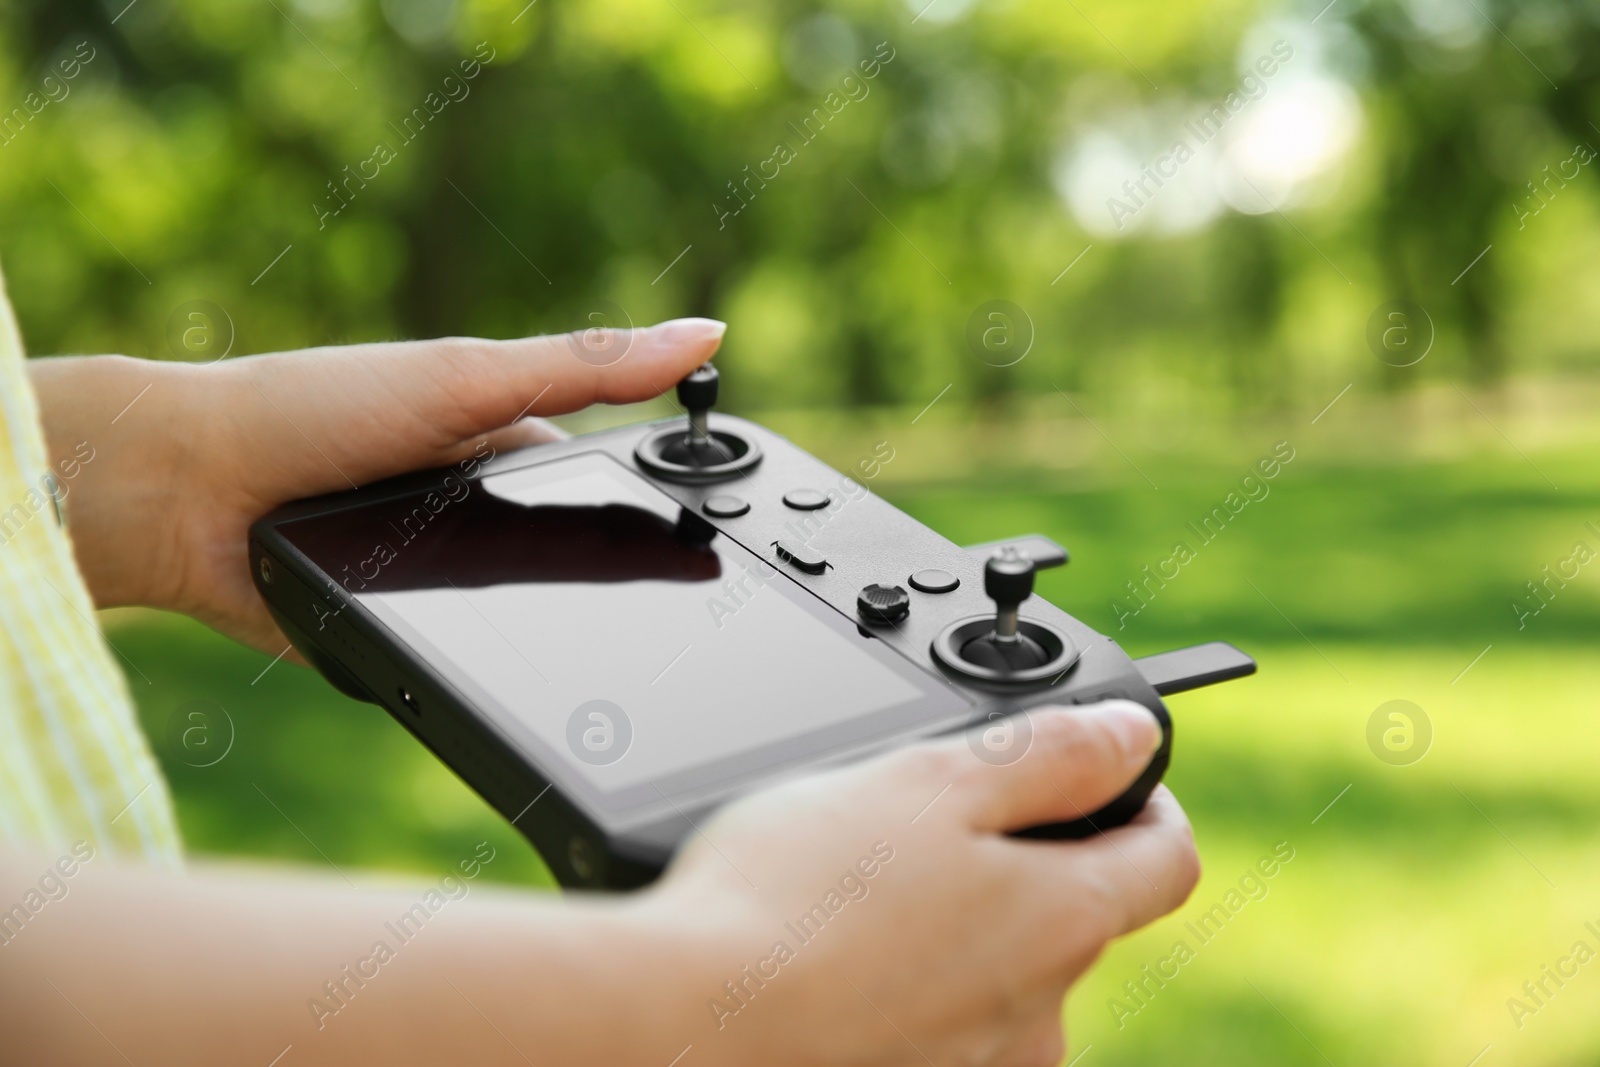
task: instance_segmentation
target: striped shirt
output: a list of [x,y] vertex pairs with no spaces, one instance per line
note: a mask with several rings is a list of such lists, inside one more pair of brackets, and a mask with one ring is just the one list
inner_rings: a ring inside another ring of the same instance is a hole
[[0,845],[65,853],[75,841],[86,840],[100,853],[174,866],[181,862],[181,844],[166,784],[140,729],[124,679],[99,632],[90,595],[78,571],[59,503],[71,490],[71,479],[93,458],[95,442],[85,441],[66,457],[48,458],[15,320],[0,277]]

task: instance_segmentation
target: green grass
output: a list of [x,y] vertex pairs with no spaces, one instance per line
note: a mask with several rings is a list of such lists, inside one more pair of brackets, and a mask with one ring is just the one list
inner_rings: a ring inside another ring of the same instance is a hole
[[[1505,1002],[1581,938],[1600,951],[1583,922],[1600,922],[1600,723],[1600,562],[1585,569],[1522,631],[1509,604],[1580,539],[1600,549],[1600,474],[1590,446],[1552,446],[1530,453],[1544,476],[1496,440],[1440,458],[1307,447],[1212,543],[1200,547],[1185,524],[1204,515],[1279,436],[1264,436],[1261,447],[1139,453],[1137,476],[1113,453],[1080,469],[1022,471],[946,484],[885,477],[879,491],[958,542],[1039,530],[1069,544],[1074,563],[1041,578],[1041,593],[1118,638],[1136,655],[1217,637],[1234,641],[1261,661],[1257,677],[1172,699],[1178,746],[1169,782],[1190,811],[1207,869],[1200,888],[1179,913],[1115,946],[1067,1004],[1074,1049],[1092,1046],[1082,1066],[1156,1063],[1465,1065],[1489,1045],[1482,1065],[1600,1063],[1600,961],[1588,965],[1518,1030]],[[377,709],[344,700],[305,669],[269,662],[181,619],[140,614],[114,619],[110,634],[140,672],[129,676],[173,786],[185,835],[196,853],[273,856],[313,865],[439,873],[486,837],[500,850],[490,877],[546,885],[544,868],[498,818]],[[1230,923],[1119,1029],[1108,1004],[1279,841],[1296,855]],[[1388,699],[1409,699],[1425,709],[1435,732],[1427,757],[1407,768],[1381,763],[1366,746],[1367,718]],[[185,766],[169,722],[196,699],[223,706],[235,725],[232,751],[212,767]],[[1182,538],[1197,554],[1120,632],[1111,603],[1144,566],[1166,558]],[[832,462],[848,467],[854,445],[835,441]]]
[[[438,878],[487,838],[497,849],[497,858],[483,876],[513,883],[552,885],[544,865],[512,828],[378,707],[344,698],[311,671],[250,651],[189,620],[164,614],[119,615],[109,634],[129,664],[128,680],[176,801],[182,831],[191,852],[227,856],[263,856],[335,868],[378,868]],[[207,747],[182,743],[191,720],[203,724]],[[215,758],[232,733],[226,756]],[[189,720],[195,710],[208,717]]]

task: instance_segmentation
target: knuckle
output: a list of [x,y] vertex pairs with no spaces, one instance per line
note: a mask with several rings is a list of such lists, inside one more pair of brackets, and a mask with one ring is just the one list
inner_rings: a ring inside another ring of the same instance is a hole
[[[953,793],[959,791],[960,766],[945,746],[934,744],[917,744],[838,770],[826,777],[835,778],[835,783],[853,791],[863,791],[874,796],[895,798],[896,802],[912,804],[915,811],[951,785]],[[938,812],[950,798],[932,806],[932,812]],[[799,782],[813,781],[822,776],[808,776]]]
[[1015,1020],[1024,1016],[1028,1008],[1034,1001],[1036,994],[1032,977],[1008,969],[997,985],[995,991],[995,1011],[998,1017],[1005,1020]]
[[1100,918],[1100,922],[1092,926],[1102,944],[1132,928],[1135,924],[1137,916],[1134,901],[1130,894],[1110,875],[1101,873],[1089,881],[1092,888],[1091,896],[1095,905],[1095,912]]
[[983,1061],[990,1067],[1055,1067],[1063,1061],[1067,1050],[1061,1018],[1052,1010],[1042,1016],[1036,1009],[1026,1020],[1009,1029],[998,1054]]
[[1036,740],[1044,742],[1038,747],[1053,761],[1074,765],[1094,765],[1100,762],[1104,753],[1115,750],[1116,740],[1109,726],[1097,716],[1086,714],[1082,711],[1062,708],[1052,710],[1042,717],[1035,731]]
[[1194,843],[1192,832],[1185,830],[1181,844],[1179,863],[1176,871],[1177,889],[1175,906],[1188,899],[1197,885],[1203,873],[1203,865]]
[[1087,744],[1092,746],[1097,757],[1120,756],[1124,749],[1124,740],[1109,719],[1096,715],[1085,732]]
[[[1101,919],[1098,925],[1093,927],[1100,936],[1100,946],[1141,926],[1145,920],[1144,910],[1148,905],[1148,899],[1139,892],[1146,887],[1142,875],[1130,868],[1127,878],[1120,880],[1110,874],[1103,874],[1096,881],[1097,897]],[[1137,888],[1132,880],[1138,880]]]
[[938,780],[939,784],[951,783],[963,789],[969,788],[978,764],[963,747],[947,744],[921,745],[905,750],[904,768],[908,773],[921,780]]
[[453,370],[470,371],[477,369],[488,356],[495,342],[477,338],[453,336],[439,339],[433,342],[435,357]]
[[492,359],[492,347],[495,342],[469,337],[447,337],[434,340],[424,350],[439,388],[446,390],[463,390],[491,369],[488,365]]
[[1168,795],[1162,798],[1164,807],[1159,824],[1160,836],[1158,840],[1169,853],[1168,864],[1172,881],[1169,894],[1172,907],[1176,907],[1189,897],[1203,873],[1203,866],[1198,851],[1192,826]]
[[1087,950],[1098,952],[1100,947],[1119,932],[1128,906],[1125,895],[1106,873],[1092,865],[1083,865],[1074,874],[1074,891],[1067,906],[1058,909],[1056,935],[1063,957],[1076,960]]
[[1058,1023],[1053,1023],[1049,1029],[1042,1033],[1032,1052],[1032,1056],[1024,1061],[1027,1067],[1054,1067],[1062,1062],[1067,1051],[1065,1037]]
[[993,1063],[987,1049],[973,1045],[957,1050],[954,1057],[954,1061],[958,1067],[984,1067]]

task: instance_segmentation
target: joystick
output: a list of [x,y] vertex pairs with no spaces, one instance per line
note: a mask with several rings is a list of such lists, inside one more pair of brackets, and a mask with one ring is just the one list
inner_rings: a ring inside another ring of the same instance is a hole
[[679,404],[686,409],[688,417],[688,434],[680,439],[667,442],[662,448],[661,457],[664,461],[692,467],[702,468],[730,462],[736,458],[731,448],[709,432],[709,414],[718,396],[719,373],[709,362],[697,368],[678,383],[676,393]]
[[1069,637],[1045,623],[1020,618],[1020,607],[1033,593],[1036,564],[1030,556],[1010,544],[1001,546],[984,564],[984,589],[996,606],[995,615],[967,618],[948,626],[933,643],[933,655],[945,668],[973,680],[1009,686],[1059,680],[1076,662],[1080,652]]
[[985,592],[997,604],[992,632],[972,638],[961,649],[961,658],[970,663],[997,671],[1010,672],[1043,666],[1052,658],[1038,640],[1021,631],[1019,624],[1019,605],[1033,593],[1035,569],[1034,562],[1011,546],[1006,546],[986,562],[985,569]]
[[636,459],[648,472],[664,479],[683,482],[709,482],[718,481],[749,469],[760,459],[760,452],[754,442],[731,430],[713,430],[710,425],[710,409],[716,404],[719,388],[719,373],[713,365],[706,362],[678,382],[676,393],[679,404],[687,411],[687,433],[681,423],[656,432],[640,442],[636,450]]

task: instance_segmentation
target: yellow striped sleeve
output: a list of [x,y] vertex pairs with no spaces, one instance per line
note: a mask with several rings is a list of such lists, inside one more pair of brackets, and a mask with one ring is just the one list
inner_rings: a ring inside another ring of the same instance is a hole
[[[181,845],[167,787],[139,726],[125,681],[96,623],[90,595],[76,567],[68,532],[60,518],[57,498],[70,491],[70,480],[49,464],[15,320],[0,277],[0,842],[63,852],[78,840],[87,840],[99,851],[171,866],[181,862]],[[91,457],[97,443],[86,440],[79,451]]]

